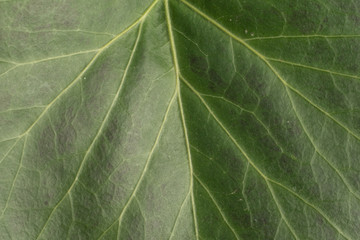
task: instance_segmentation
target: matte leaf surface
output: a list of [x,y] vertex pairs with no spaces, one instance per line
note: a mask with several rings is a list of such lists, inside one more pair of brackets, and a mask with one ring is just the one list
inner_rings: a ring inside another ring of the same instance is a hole
[[287,239],[360,240],[360,1],[356,0],[280,0],[226,0],[125,0],[97,1],[93,0],[63,1],[36,0],[26,1],[0,1],[0,239],[181,239]]

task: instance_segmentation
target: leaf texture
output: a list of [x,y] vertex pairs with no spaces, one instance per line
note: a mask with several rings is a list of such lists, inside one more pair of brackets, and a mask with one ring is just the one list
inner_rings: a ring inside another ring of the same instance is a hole
[[0,239],[279,239],[331,239],[342,240],[359,239],[360,233],[360,50],[360,2],[356,0],[249,1],[183,0],[43,1],[0,1]]

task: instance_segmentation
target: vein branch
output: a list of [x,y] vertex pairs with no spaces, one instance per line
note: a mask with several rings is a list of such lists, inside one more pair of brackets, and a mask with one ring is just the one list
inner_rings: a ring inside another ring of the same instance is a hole
[[194,176],[202,187],[207,193],[210,198],[218,210],[224,221],[228,227],[232,232],[236,238],[237,239],[239,240],[240,239],[234,228],[230,223],[227,218],[225,214],[218,203],[215,198],[211,193],[207,186],[202,182],[196,174],[194,174]]
[[236,140],[219,119],[213,111],[195,88],[187,81],[182,77],[181,78],[181,79],[190,89],[199,99],[208,111],[213,118],[235,145],[248,162],[262,177],[266,183],[269,189],[271,195],[277,207],[282,218],[289,228],[295,239],[299,239],[294,230],[287,219],[280,205],[274,192],[269,183],[269,179],[257,166],[251,159],[244,149],[240,146]]
[[151,159],[156,148],[157,147],[166,122],[172,105],[176,97],[176,91],[175,91],[169,102],[161,124],[156,137],[153,145],[149,153],[145,163],[144,167],[138,180],[129,198],[125,204],[118,218],[100,235],[98,239],[102,238],[113,226],[116,222],[119,222],[118,229],[118,236],[120,235],[121,225],[124,215],[126,212],[132,201],[136,196],[138,190],[141,184],[148,169]]
[[[271,70],[282,83],[285,87],[290,89],[296,93],[305,100],[317,109],[330,118],[343,128],[353,136],[359,140],[360,138],[349,129],[338,121],[328,113],[320,107],[316,105],[295,88],[286,82],[282,77],[264,56],[257,51],[248,44],[245,41],[234,34],[210,17],[197,8],[193,5],[185,0],[180,0],[187,6],[225,33],[240,43],[252,52],[262,60]],[[285,186],[269,178],[261,172],[242,149],[240,145],[237,144],[236,140],[232,137],[230,133],[212,112],[212,110],[208,107],[206,103],[202,98],[200,94],[183,78],[182,79],[189,87],[200,99],[204,104],[214,118],[224,130],[235,144],[248,160],[250,164],[254,167],[265,180],[266,181],[270,181],[279,185],[280,185],[301,200],[306,204],[315,210],[323,216],[333,228],[337,230],[343,237],[347,239],[352,239],[345,233],[333,222],[330,219],[324,212],[315,206],[311,204],[306,200]],[[295,238],[299,239],[295,234],[295,232],[291,231]],[[287,222],[285,217],[284,221]]]
[[265,63],[280,81],[285,87],[290,89],[297,94],[312,106],[322,113],[348,132],[351,135],[360,141],[360,136],[350,130],[350,129],[335,118],[329,113],[321,107],[313,102],[302,93],[286,81],[285,80],[272,65],[267,58],[252,47],[242,39],[237,36],[217,22],[209,16],[204,13],[193,5],[185,0],[181,0],[182,2],[195,12],[197,13],[226,34],[234,39],[241,44],[258,57]]
[[148,170],[149,166],[150,163],[155,150],[158,145],[160,139],[170,111],[172,105],[175,98],[176,94],[174,93],[169,103],[164,116],[154,143],[148,156],[146,160],[146,162],[142,172],[133,191],[125,205],[118,219],[119,223],[118,231],[119,229],[118,235],[119,235],[121,227],[120,227],[124,216],[133,199],[135,198],[138,190]]
[[336,75],[347,77],[347,78],[360,79],[360,76],[352,75],[344,73],[336,72],[331,70],[325,69],[320,68],[307,65],[296,63],[280,59],[273,58],[269,57],[265,57],[266,59],[270,61],[277,62],[289,65],[296,67],[313,70],[321,72],[323,72]]
[[[78,82],[87,71],[96,61],[99,56],[115,42],[120,38],[131,30],[135,27],[146,18],[146,17],[156,4],[159,0],[155,0],[140,17],[136,20],[129,26],[117,35],[103,46],[97,50],[97,52],[95,55],[80,73],[75,77],[73,81],[69,84],[47,105],[46,105],[44,110],[43,111],[39,116],[30,126],[23,134],[19,135],[20,138],[29,133],[32,129],[38,122],[48,111],[54,104],[58,100],[70,89]],[[3,72],[0,76],[4,74]],[[43,60],[38,60],[41,61],[45,61]],[[10,70],[6,71],[9,72]]]
[[171,231],[169,238],[169,240],[174,236],[175,231],[177,227],[178,221],[181,215],[181,211],[182,212],[185,205],[190,195],[190,190],[187,195],[185,197],[180,207],[177,215],[175,219],[174,224]]
[[[8,207],[9,202],[13,192],[16,180],[19,174],[20,170],[21,169],[24,156],[25,149],[27,140],[27,138],[26,136],[23,144],[22,151],[18,167],[16,171],[16,173],[13,179],[8,195],[7,200],[6,199],[5,205],[1,213],[0,218],[1,219],[4,215],[5,212]],[[16,145],[17,141],[16,141],[12,147],[11,149]]]
[[[81,162],[75,177],[72,183],[69,188],[64,195],[60,200],[55,206],[48,217],[48,218],[39,234],[36,239],[39,239],[46,227],[51,217],[55,211],[60,205],[66,197],[72,190],[78,180],[86,161],[90,154],[97,141],[101,135],[106,124],[107,123],[112,111],[114,108],[117,102],[121,92],[124,83],[127,76],[128,71],[135,53],[141,34],[142,25],[141,23],[138,31],[138,35],[131,54],[129,58],[128,62],[116,93],[114,98],[96,134],[86,152]],[[115,37],[112,41],[116,41]],[[111,44],[110,42],[107,44]]]
[[359,200],[360,200],[360,196],[354,191],[351,185],[346,179],[344,175],[335,167],[333,163],[332,163],[322,154],[317,145],[316,145],[314,140],[307,128],[306,128],[304,123],[297,111],[295,105],[294,101],[289,92],[287,88],[286,90],[288,95],[292,106],[294,110],[296,116],[307,137],[314,148],[316,153],[318,153],[323,160],[332,168],[339,177],[344,184],[348,190],[353,196]]
[[272,36],[256,37],[243,40],[246,41],[264,40],[279,39],[288,39],[315,38],[359,38],[360,36],[360,35],[354,34],[344,35],[338,34],[340,35],[328,35],[315,34],[311,35],[286,35]]

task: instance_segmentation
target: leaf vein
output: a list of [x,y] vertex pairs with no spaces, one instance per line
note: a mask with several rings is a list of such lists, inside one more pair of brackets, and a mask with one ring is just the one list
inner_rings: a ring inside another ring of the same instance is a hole
[[296,63],[280,59],[273,58],[269,57],[265,57],[267,60],[281,63],[294,66],[296,67],[308,69],[317,71],[324,72],[331,74],[347,77],[349,78],[360,79],[360,76],[352,75],[344,73],[336,72],[331,70],[314,67],[307,65]]
[[[360,138],[352,132],[345,126],[335,119],[328,113],[318,106],[313,103],[308,99],[301,93],[296,89],[287,83],[279,74],[263,55],[258,52],[240,38],[238,37],[201,11],[194,6],[190,3],[184,0],[181,0],[182,2],[195,12],[214,25],[222,31],[236,40],[240,43],[247,48],[257,56],[264,61],[264,62],[273,72],[286,88],[289,88],[296,93],[313,106],[320,111],[333,120],[339,125],[349,132],[352,135],[360,141]],[[322,211],[313,205],[308,202],[297,194],[279,183],[276,184],[283,186],[284,189],[286,189],[297,196],[305,203],[310,206],[322,215],[342,236],[348,239],[351,239],[334,223]],[[250,162],[258,171],[264,178],[275,183],[277,183],[273,180],[272,180],[266,176],[254,165]],[[219,121],[218,122],[228,134],[231,139],[240,147],[235,140]],[[196,91],[186,80],[182,78],[182,79],[191,89]],[[200,99],[202,99],[198,92],[196,93]],[[201,101],[206,104],[203,100]],[[213,115],[216,120],[217,118]]]
[[195,12],[197,13],[212,24],[229,36],[231,37],[240,43],[250,51],[252,52],[264,62],[270,69],[285,87],[289,88],[296,93],[311,105],[318,110],[331,119],[336,123],[343,128],[350,134],[358,140],[360,141],[360,136],[351,131],[348,127],[344,125],[330,114],[319,106],[314,103],[298,90],[283,79],[279,73],[276,70],[270,63],[264,55],[263,55],[253,48],[242,39],[237,36],[224,27],[220,24],[204,13],[202,12],[190,3],[184,0],[181,0],[182,2]]
[[169,238],[169,240],[174,236],[174,233],[176,229],[177,225],[179,219],[184,206],[185,206],[185,204],[187,200],[190,195],[190,191],[188,191],[188,193],[185,197],[180,207],[175,219],[174,224],[171,231]]
[[168,32],[170,41],[170,45],[173,58],[174,67],[175,67],[176,82],[176,86],[178,99],[178,103],[180,111],[183,128],[188,156],[189,167],[190,173],[190,184],[189,188],[191,191],[191,200],[193,212],[193,216],[196,239],[199,239],[199,235],[197,219],[196,214],[196,208],[193,190],[193,167],[190,147],[184,113],[182,103],[180,87],[180,84],[179,73],[180,75],[175,44],[171,19],[169,5],[169,1],[165,0],[165,12],[166,20],[168,28]]
[[290,93],[286,90],[288,94],[291,104],[293,107],[295,114],[297,118],[307,137],[314,148],[316,153],[318,153],[323,160],[331,167],[340,178],[341,180],[352,195],[359,200],[360,200],[360,196],[353,190],[351,186],[347,181],[343,174],[335,167],[333,163],[332,163],[328,160],[326,158],[321,152],[315,143],[313,137],[312,139],[311,135],[305,126],[304,122],[301,119],[295,107],[295,105]]
[[221,209],[219,205],[214,197],[210,192],[206,185],[202,182],[196,174],[194,174],[194,176],[202,187],[207,193],[210,198],[214,204],[225,222],[228,227],[232,232],[236,238],[236,239],[240,239],[235,230],[228,220],[225,214]]
[[[77,182],[82,170],[89,155],[98,139],[102,133],[104,127],[119,97],[129,69],[129,67],[131,63],[136,49],[138,44],[141,33],[141,26],[143,25],[140,25],[137,38],[130,56],[126,67],[122,78],[118,88],[115,96],[97,132],[93,140],[87,150],[81,162],[75,177],[72,183],[67,191],[57,204],[55,206],[48,217],[40,232],[36,239],[37,239],[41,236],[47,225],[48,224],[51,217],[55,211],[60,205],[62,202],[71,191]],[[112,40],[113,41],[115,40],[123,34],[123,31],[122,33]],[[129,30],[132,28],[128,28]],[[110,44],[111,42],[107,43]],[[96,58],[92,59],[95,60]]]
[[116,222],[119,222],[118,230],[118,234],[119,236],[121,222],[125,213],[133,198],[135,197],[138,190],[147,171],[153,154],[159,142],[163,130],[166,122],[172,105],[175,99],[176,95],[176,91],[174,91],[174,93],[170,100],[165,113],[161,124],[154,142],[146,160],[145,165],[137,182],[129,198],[125,204],[118,218],[100,235],[98,239],[102,238],[111,228]]
[[353,35],[325,35],[316,34],[312,35],[284,35],[274,36],[260,37],[256,37],[252,38],[244,39],[244,41],[265,40],[276,39],[284,39],[289,38],[289,39],[293,38],[297,39],[295,38],[359,38],[360,36],[360,35],[355,34]]
[[[5,212],[8,207],[9,202],[12,195],[14,189],[15,183],[19,174],[20,170],[21,169],[24,156],[25,149],[27,140],[27,136],[26,136],[23,144],[22,151],[20,159],[18,169],[17,167],[16,173],[13,179],[8,195],[7,199],[5,203],[5,205],[0,216],[0,219],[4,216]],[[14,145],[16,145],[17,141],[16,142]]]
[[133,191],[125,205],[118,219],[119,221],[119,230],[120,232],[120,228],[123,218],[124,214],[126,213],[127,209],[132,201],[133,198],[136,198],[136,194],[147,172],[154,152],[159,142],[166,122],[172,105],[176,95],[175,91],[168,105],[162,122],[158,131],[158,133],[155,140],[150,152],[146,160],[146,162],[142,172]]
[[209,112],[210,114],[228,136],[238,149],[244,156],[246,159],[252,166],[264,179],[268,187],[278,209],[281,216],[282,217],[296,239],[299,239],[296,234],[295,232],[289,223],[287,219],[279,205],[277,199],[274,195],[275,194],[268,182],[269,178],[259,169],[244,150],[238,143],[235,139],[225,127],[212,110],[198,92],[192,87],[190,83],[186,81],[182,76],[181,78],[183,81],[193,92],[200,100],[205,107]]

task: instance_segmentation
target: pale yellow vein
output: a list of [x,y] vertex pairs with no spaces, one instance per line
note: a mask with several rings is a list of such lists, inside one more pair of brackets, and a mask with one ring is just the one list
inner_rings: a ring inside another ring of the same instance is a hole
[[182,103],[180,85],[180,81],[179,77],[180,71],[178,63],[176,49],[173,32],[172,25],[168,0],[165,0],[165,11],[168,29],[170,42],[171,50],[173,56],[173,60],[175,67],[176,81],[176,85],[178,98],[178,102],[181,115],[182,122],[184,133],[186,146],[188,154],[189,165],[190,173],[190,184],[189,188],[191,191],[191,198],[193,213],[194,227],[195,229],[196,239],[199,239],[198,225],[197,221],[196,212],[196,208],[193,190],[193,166],[192,162],[190,146],[188,136],[187,128],[185,122],[185,117],[183,108]]
[[[52,215],[66,197],[71,191],[75,185],[85,164],[86,160],[91,152],[95,144],[102,133],[106,123],[120,95],[126,77],[136,49],[140,38],[141,32],[141,26],[143,25],[140,25],[137,38],[130,56],[122,78],[114,98],[101,124],[96,134],[96,135],[88,148],[81,162],[75,177],[72,183],[67,191],[61,199],[55,206],[48,217],[47,220],[42,228],[42,229],[36,239],[37,239],[41,236],[47,225]],[[123,32],[107,44],[105,48],[110,45],[110,44],[121,36],[125,32]],[[92,62],[95,61],[99,53],[93,58]],[[131,25],[135,27],[136,24]],[[132,28],[128,28],[129,30]],[[141,17],[140,20],[142,19]]]

